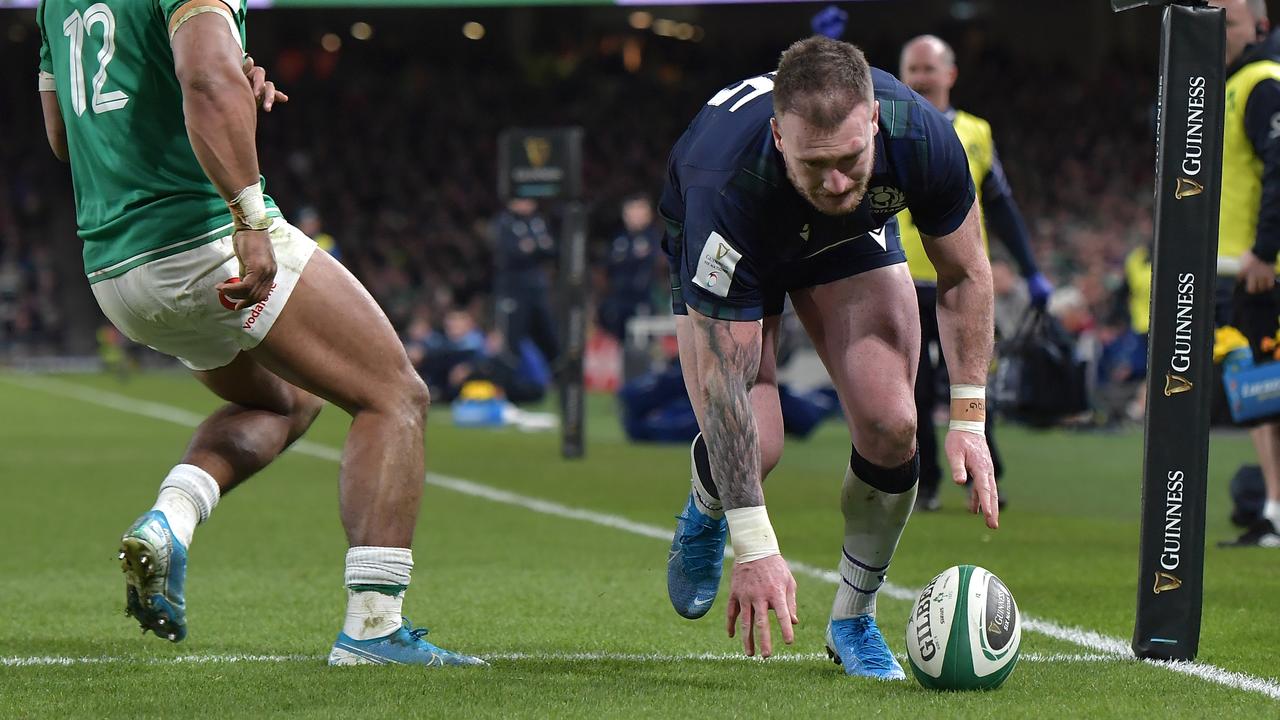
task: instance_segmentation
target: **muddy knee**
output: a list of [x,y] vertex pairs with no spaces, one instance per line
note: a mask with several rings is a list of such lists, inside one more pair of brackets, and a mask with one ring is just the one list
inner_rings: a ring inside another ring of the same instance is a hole
[[910,460],[915,453],[916,445],[916,419],[914,408],[904,407],[891,412],[881,412],[878,416],[858,425],[857,447],[862,456],[876,465],[888,467],[897,467]]

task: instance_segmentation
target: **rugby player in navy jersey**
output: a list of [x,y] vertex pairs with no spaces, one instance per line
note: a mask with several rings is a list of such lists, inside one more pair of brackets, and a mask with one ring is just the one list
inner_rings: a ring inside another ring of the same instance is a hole
[[853,441],[841,495],[845,534],[839,562],[840,582],[827,631],[828,652],[849,674],[887,679],[905,678],[875,623],[875,599],[913,505],[919,473],[913,389],[920,343],[918,307],[893,216],[909,207],[938,273],[938,324],[952,380],[952,421],[945,445],[955,481],[975,483],[970,509],[996,529],[999,511],[991,461],[983,436],[985,380],[993,342],[993,290],[964,149],[946,117],[888,73],[869,67],[860,49],[844,42],[813,36],[784,51],[777,71],[732,85],[713,96],[674,147],[660,209],[669,229],[663,246],[669,257],[683,375],[702,431],[693,446],[693,485],[676,530],[668,561],[668,591],[677,613],[692,619],[706,614],[717,593],[726,534],[732,536],[735,559],[727,608],[727,632],[741,632],[745,654],[773,654],[768,614],[772,608],[787,644],[798,621],[794,582],[766,513],[762,480],[781,458],[783,431],[776,377],[777,322],[788,294],[838,390]]

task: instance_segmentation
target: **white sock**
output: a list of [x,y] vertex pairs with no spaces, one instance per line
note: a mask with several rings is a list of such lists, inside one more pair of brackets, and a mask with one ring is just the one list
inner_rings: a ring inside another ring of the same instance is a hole
[[220,490],[215,480],[204,470],[194,465],[180,464],[172,469],[162,483],[157,500],[152,509],[163,512],[176,538],[189,549],[196,525],[207,520],[219,500]]
[[900,494],[885,493],[870,486],[857,477],[850,467],[846,473],[842,491],[841,506],[845,520],[844,539],[839,567],[841,578],[832,608],[832,619],[836,620],[876,613],[876,593],[884,582],[895,550],[914,503],[917,485]]
[[343,632],[354,640],[365,640],[384,637],[396,632],[402,626],[402,613],[403,593],[409,584],[413,563],[411,550],[406,548],[359,546],[348,549],[346,557],[344,584],[348,587],[348,603]]
[[705,443],[700,432],[691,446],[691,479],[694,503],[699,511],[713,519],[718,520],[724,516],[724,509],[721,501],[708,492],[701,478],[703,473],[710,475],[709,459]]
[[1263,517],[1271,522],[1276,529],[1280,532],[1280,500],[1274,500],[1268,499],[1264,506]]

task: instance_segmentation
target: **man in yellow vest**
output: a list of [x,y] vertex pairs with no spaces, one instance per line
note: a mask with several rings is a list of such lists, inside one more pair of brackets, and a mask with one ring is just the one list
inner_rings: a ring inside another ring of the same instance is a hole
[[1143,364],[1134,362],[1129,376],[1124,380],[1141,379],[1142,383],[1126,409],[1126,415],[1135,422],[1146,416],[1146,370],[1145,359],[1148,354],[1150,319],[1150,306],[1153,276],[1152,243],[1148,242],[1134,247],[1126,256],[1124,262],[1124,281],[1120,296],[1131,331],[1137,336],[1138,350],[1133,357],[1141,357]]
[[[950,93],[958,75],[954,52],[946,42],[936,36],[926,35],[914,38],[904,46],[900,60],[900,79],[947,116],[964,146],[984,220],[983,239],[986,244],[986,227],[992,228],[1010,253],[1026,280],[1032,304],[1042,309],[1047,302],[1053,288],[1037,267],[1030,249],[1027,230],[996,154],[990,125],[983,119],[955,109],[950,103]],[[937,273],[926,254],[919,234],[907,210],[898,215],[903,246],[910,271],[916,286],[922,324],[920,362],[916,380],[917,438],[922,463],[916,510],[939,510],[938,488],[942,472],[938,461],[937,440],[932,419],[937,397],[938,374],[944,371],[938,328],[936,323]],[[986,434],[998,481],[1003,470],[994,439],[993,414],[988,414]]]
[[[1280,243],[1280,37],[1271,33],[1265,0],[1211,0],[1226,11],[1226,47],[1227,81],[1218,262],[1216,322],[1236,326],[1249,340],[1259,361],[1272,360],[1273,346],[1263,352],[1263,338],[1274,338],[1280,326],[1280,300],[1276,288],[1276,264]],[[1230,545],[1280,547],[1280,422],[1264,422],[1250,430],[1265,480],[1267,496],[1262,519]]]

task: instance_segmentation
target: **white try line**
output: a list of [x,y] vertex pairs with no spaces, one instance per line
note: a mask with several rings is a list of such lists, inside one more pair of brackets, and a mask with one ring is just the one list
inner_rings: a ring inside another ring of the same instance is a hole
[[[548,515],[585,522],[667,542],[672,539],[672,532],[666,528],[636,522],[620,516],[567,506],[556,502],[527,496],[471,481],[428,473],[426,484]],[[8,383],[163,421],[194,427],[204,420],[203,416],[173,406],[140,400],[74,383],[32,375],[0,376]],[[1134,660],[1129,644],[1124,640],[1089,630],[1060,625],[1052,621],[1024,614],[1022,618],[1023,627],[1029,631],[1081,647],[1120,660]],[[1164,662],[1146,661],[1151,665],[1232,688],[1261,694],[1280,701],[1280,682],[1195,662]],[[340,450],[301,439],[290,450],[322,460],[340,461]],[[793,573],[835,584],[841,582],[838,573],[800,562],[788,561]],[[888,596],[903,601],[915,601],[916,593],[909,589],[886,582],[880,590]]]
[[187,655],[167,657],[69,656],[26,656],[0,657],[0,667],[37,667],[129,664],[151,665],[212,664],[281,663],[304,662],[316,662],[324,660],[326,656],[304,655],[264,655],[242,654],[222,654],[220,655]]
[[[599,653],[503,653],[481,654],[482,659],[496,664],[557,662],[572,663],[607,662],[638,664],[665,664],[687,662],[747,663],[831,663],[826,654],[810,653],[778,654],[766,660],[740,654],[718,653],[663,654],[655,653]],[[132,664],[145,665],[266,664],[303,663],[319,664],[325,662],[327,656],[302,654],[282,655],[214,654],[165,657],[80,656],[26,656],[0,657],[0,667],[37,667]],[[1019,662],[1063,664],[1079,663],[1118,662],[1115,656],[1096,654],[1049,654],[1028,653],[1020,655]],[[898,658],[905,661],[904,654]]]

